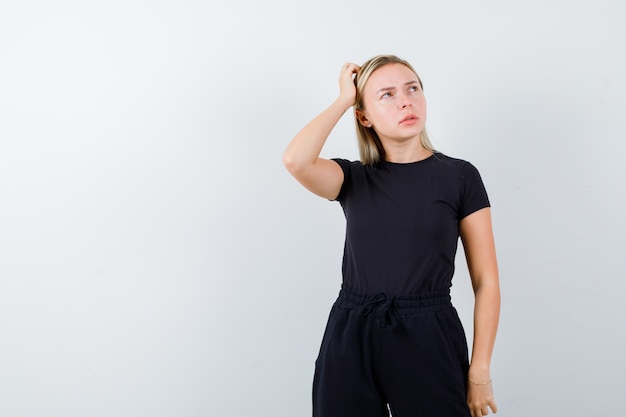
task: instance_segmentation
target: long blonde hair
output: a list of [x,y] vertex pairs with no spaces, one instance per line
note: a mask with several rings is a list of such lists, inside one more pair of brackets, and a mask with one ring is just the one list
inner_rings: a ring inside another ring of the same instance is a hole
[[[372,73],[376,70],[385,65],[393,63],[398,63],[404,65],[412,71],[417,77],[421,88],[423,89],[422,82],[414,68],[406,61],[394,55],[380,55],[372,58],[365,62],[361,67],[354,81],[356,86],[356,97],[354,107],[358,144],[361,162],[365,165],[375,165],[385,157],[385,151],[381,141],[374,129],[371,127],[366,127],[361,124],[356,116],[356,112],[364,110],[363,95],[364,89]],[[420,135],[420,140],[423,147],[429,151],[436,152],[424,127]]]

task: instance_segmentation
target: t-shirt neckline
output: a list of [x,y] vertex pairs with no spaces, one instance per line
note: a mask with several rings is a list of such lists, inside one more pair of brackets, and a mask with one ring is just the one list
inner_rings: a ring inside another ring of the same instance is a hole
[[409,162],[403,163],[397,162],[393,162],[382,160],[380,162],[381,164],[389,166],[414,166],[422,164],[430,161],[436,158],[437,152],[433,152],[431,155],[423,159],[416,161]]

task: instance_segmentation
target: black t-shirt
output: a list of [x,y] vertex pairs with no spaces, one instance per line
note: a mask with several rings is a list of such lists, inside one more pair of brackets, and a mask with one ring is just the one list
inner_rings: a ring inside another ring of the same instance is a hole
[[459,221],[470,214],[490,205],[487,194],[479,173],[475,167],[468,162],[436,153],[428,158],[418,162],[402,164],[382,161],[375,166],[365,166],[360,162],[351,162],[344,159],[334,159],[341,167],[344,173],[344,181],[338,197],[346,218],[346,236],[342,269],[344,285],[364,294],[372,295],[383,292],[393,295],[412,295],[450,289],[459,235]]

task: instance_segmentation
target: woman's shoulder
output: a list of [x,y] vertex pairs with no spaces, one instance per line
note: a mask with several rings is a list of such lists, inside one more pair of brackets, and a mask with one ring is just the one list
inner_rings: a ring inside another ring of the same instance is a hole
[[442,153],[436,153],[435,155],[439,166],[442,171],[446,172],[454,177],[461,179],[480,177],[480,174],[477,168],[470,162],[468,160],[450,156]]
[[357,160],[350,160],[342,158],[332,158],[332,160],[338,163],[344,172],[344,174],[348,175],[352,172],[364,171],[366,167],[361,161]]
[[474,167],[472,163],[465,159],[457,157],[450,156],[446,154],[440,153],[439,152],[434,154],[436,160],[443,164],[460,168]]
[[440,152],[435,152],[434,155],[435,159],[441,162],[457,165],[463,165],[469,163],[467,160],[456,157],[451,156]]
[[343,166],[356,166],[356,167],[360,166],[364,166],[361,161],[357,160],[351,160],[343,158],[332,158],[332,160]]

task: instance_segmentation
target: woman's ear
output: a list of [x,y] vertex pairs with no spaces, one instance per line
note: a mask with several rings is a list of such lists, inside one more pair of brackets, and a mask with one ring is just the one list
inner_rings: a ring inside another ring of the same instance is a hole
[[372,127],[372,126],[371,122],[367,119],[366,115],[361,111],[360,110],[356,110],[355,113],[355,115],[360,124],[365,127],[368,128]]

